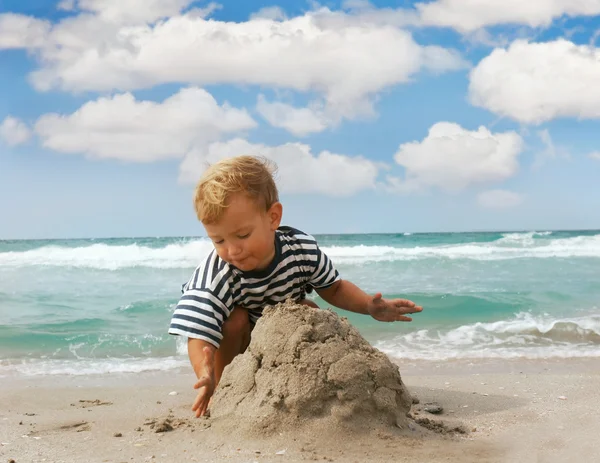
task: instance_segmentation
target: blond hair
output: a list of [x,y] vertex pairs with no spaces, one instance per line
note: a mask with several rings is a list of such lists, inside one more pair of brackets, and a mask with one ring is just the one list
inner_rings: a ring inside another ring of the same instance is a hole
[[213,223],[219,221],[228,206],[232,194],[243,193],[256,201],[258,205],[266,211],[278,200],[278,191],[273,177],[276,170],[275,164],[262,157],[244,155],[222,160],[208,167],[197,184],[194,197],[194,206],[199,220],[203,223]]

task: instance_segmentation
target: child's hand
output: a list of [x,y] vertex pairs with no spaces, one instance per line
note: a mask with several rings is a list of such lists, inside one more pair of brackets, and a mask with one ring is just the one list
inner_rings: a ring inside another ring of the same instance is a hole
[[368,313],[375,319],[382,322],[405,321],[412,321],[412,318],[404,315],[407,314],[417,313],[422,311],[422,307],[418,306],[413,302],[405,299],[399,299],[389,300],[383,299],[381,293],[377,293],[369,303],[367,307]]
[[205,415],[211,398],[214,392],[215,386],[215,381],[214,374],[210,376],[204,376],[199,379],[194,385],[194,389],[200,389],[192,407],[192,411],[194,411],[197,417]]
[[203,416],[206,414],[210,400],[214,392],[216,385],[214,370],[214,358],[214,349],[205,346],[204,350],[206,361],[203,370],[203,374],[198,379],[194,386],[194,389],[198,389],[199,391],[191,410],[194,411],[197,417]]

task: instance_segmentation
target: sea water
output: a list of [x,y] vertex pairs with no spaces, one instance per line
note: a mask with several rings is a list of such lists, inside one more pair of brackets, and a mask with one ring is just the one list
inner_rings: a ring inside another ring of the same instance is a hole
[[[395,358],[418,360],[600,357],[600,231],[546,231],[542,232],[489,233],[316,235],[322,249],[330,256],[343,278],[352,281],[369,293],[383,292],[385,298],[409,298],[425,308],[411,323],[380,323],[365,315],[337,311],[348,318],[373,345]],[[96,374],[170,369],[188,365],[184,340],[166,334],[182,285],[213,245],[205,238],[170,238],[0,241],[0,376],[54,374]],[[324,301],[315,299],[323,307],[328,307]]]

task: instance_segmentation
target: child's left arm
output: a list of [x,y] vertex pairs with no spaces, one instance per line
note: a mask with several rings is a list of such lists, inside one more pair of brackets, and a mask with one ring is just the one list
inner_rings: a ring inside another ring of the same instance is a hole
[[418,306],[413,302],[405,299],[396,299],[390,300],[382,298],[382,294],[378,293],[374,296],[368,295],[358,287],[349,281],[345,280],[338,280],[327,288],[316,289],[317,293],[327,302],[339,308],[358,313],[370,315],[377,320],[385,322],[402,321],[412,321],[412,317],[407,317],[406,314],[418,313],[422,311],[422,307]]

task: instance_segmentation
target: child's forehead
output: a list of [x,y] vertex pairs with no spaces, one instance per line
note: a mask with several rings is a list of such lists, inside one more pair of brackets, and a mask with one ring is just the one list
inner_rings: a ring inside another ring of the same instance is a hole
[[204,225],[209,234],[225,234],[234,233],[253,226],[262,216],[260,209],[256,203],[252,198],[240,196],[232,199],[224,209],[220,217],[215,221]]
[[252,197],[246,194],[240,193],[234,193],[227,200],[226,205],[218,221],[244,221],[261,215],[261,209],[258,199]]

